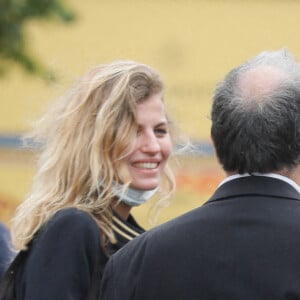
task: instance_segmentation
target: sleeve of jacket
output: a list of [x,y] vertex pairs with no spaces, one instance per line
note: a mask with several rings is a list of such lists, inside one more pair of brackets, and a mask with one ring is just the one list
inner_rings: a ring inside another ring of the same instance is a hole
[[74,209],[67,209],[56,214],[46,225],[38,235],[30,250],[22,278],[24,283],[21,293],[24,300],[54,300],[86,300],[91,284],[95,270],[98,266],[99,262],[99,257],[101,249],[100,244],[100,231],[96,223],[87,213]]
[[97,300],[130,300],[137,299],[136,294],[139,287],[140,274],[141,274],[143,266],[143,258],[145,253],[144,249],[146,244],[144,242],[141,235],[128,243],[121,249],[110,257],[105,267],[100,290],[100,296]]
[[114,300],[115,298],[114,294],[115,288],[117,288],[114,283],[113,272],[113,255],[109,260],[105,267],[104,272],[102,279],[100,292],[100,296],[98,300]]

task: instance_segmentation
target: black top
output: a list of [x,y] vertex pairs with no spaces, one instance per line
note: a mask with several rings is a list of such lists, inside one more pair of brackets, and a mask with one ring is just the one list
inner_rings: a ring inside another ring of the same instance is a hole
[[262,176],[249,176],[227,182],[220,186],[210,200],[200,207],[184,215],[148,231],[128,244],[110,258],[102,280],[102,292],[99,299],[104,300],[210,300],[269,300],[300,299],[300,196],[297,190],[283,180]]
[[[16,300],[39,300],[87,300],[93,281],[96,285],[93,288],[99,289],[101,281],[103,270],[108,258],[101,246],[101,233],[97,224],[89,214],[83,211],[73,208],[68,208],[62,210],[55,214],[53,218],[43,226],[30,245],[25,257],[16,270],[15,286]],[[107,244],[108,253],[112,254],[118,250],[130,240],[144,231],[135,221],[131,214],[126,222],[122,220],[116,213],[113,217],[113,229],[116,235],[117,243],[113,245]]]

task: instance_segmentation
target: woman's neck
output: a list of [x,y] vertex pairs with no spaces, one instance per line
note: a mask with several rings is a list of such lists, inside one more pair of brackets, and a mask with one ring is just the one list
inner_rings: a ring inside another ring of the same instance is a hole
[[124,203],[123,202],[113,201],[112,208],[123,220],[127,220],[130,213],[131,207]]

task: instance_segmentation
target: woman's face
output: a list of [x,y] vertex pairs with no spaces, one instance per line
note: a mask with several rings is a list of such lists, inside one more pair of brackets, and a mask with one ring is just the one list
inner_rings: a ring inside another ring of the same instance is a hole
[[149,190],[157,188],[159,185],[161,180],[162,174],[172,150],[172,143],[169,131],[168,125],[162,100],[162,94],[158,93],[151,96],[147,99],[137,105],[137,116],[138,130],[136,140],[134,141],[133,150],[125,159],[125,163],[131,179],[131,187],[141,190]]

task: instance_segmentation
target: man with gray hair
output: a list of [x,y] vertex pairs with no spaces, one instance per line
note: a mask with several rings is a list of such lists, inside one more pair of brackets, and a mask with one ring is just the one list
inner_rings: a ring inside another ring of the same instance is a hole
[[111,257],[105,271],[100,300],[191,300],[265,300],[300,299],[300,189],[298,185],[300,176],[300,66],[286,49],[273,52],[264,52],[229,72],[223,81],[217,85],[213,100],[211,115],[212,122],[211,135],[218,159],[227,176],[220,184],[213,196],[202,206],[175,219],[151,230],[137,238]]

